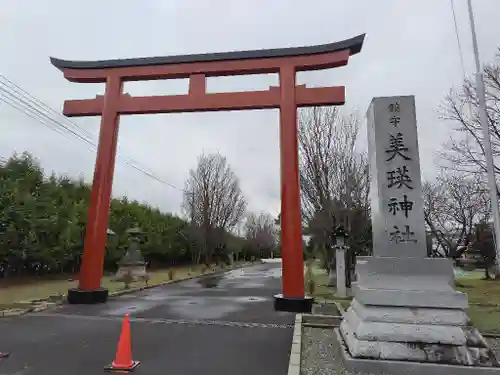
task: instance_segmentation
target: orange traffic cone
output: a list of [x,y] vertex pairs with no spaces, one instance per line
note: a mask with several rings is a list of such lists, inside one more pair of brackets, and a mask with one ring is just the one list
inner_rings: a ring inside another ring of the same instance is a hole
[[139,365],[139,361],[132,361],[131,344],[130,325],[129,314],[127,313],[124,318],[123,322],[120,336],[118,344],[116,356],[114,361],[112,361],[111,365],[105,368],[105,371],[123,372],[127,372],[132,371]]

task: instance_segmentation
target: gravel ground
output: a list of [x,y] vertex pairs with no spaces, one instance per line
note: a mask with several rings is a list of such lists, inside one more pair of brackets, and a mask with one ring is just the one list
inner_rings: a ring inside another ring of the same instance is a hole
[[[357,375],[346,370],[343,365],[337,351],[337,343],[334,330],[330,329],[324,329],[303,327],[302,336],[302,348],[301,375]],[[371,374],[362,374],[369,375]]]
[[486,340],[489,344],[494,352],[498,360],[499,357],[500,359],[500,339],[496,338],[486,338]]
[[[302,334],[302,348],[301,375],[356,375],[346,370],[343,365],[341,359],[338,354],[337,342],[334,330],[330,329],[312,328],[304,327]],[[500,339],[488,338],[487,340],[496,354],[500,359]]]

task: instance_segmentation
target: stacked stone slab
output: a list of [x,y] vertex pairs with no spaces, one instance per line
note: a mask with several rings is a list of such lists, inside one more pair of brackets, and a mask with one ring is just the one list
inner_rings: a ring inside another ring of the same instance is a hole
[[350,370],[377,372],[437,374],[443,371],[447,373],[500,373],[499,363],[483,337],[472,325],[464,309],[468,307],[467,295],[454,290],[454,275],[452,262],[448,259],[427,258],[422,192],[419,160],[414,96],[374,98],[367,113],[369,149],[372,179],[372,203],[373,257],[358,258],[356,269],[357,281],[352,288],[354,299],[343,320],[338,333],[345,346],[346,365]]

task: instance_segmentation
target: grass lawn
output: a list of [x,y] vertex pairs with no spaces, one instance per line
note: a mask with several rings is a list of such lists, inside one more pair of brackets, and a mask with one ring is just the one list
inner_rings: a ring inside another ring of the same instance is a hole
[[349,306],[351,301],[351,297],[343,298],[335,297],[335,288],[328,286],[328,275],[326,270],[319,268],[318,264],[314,264],[313,267],[312,272],[315,283],[315,289],[313,295],[315,298],[324,299],[330,301],[335,301],[339,303],[346,310]]
[[485,280],[469,278],[457,278],[457,289],[468,295],[470,305],[467,311],[472,321],[481,332],[496,333],[500,333],[500,280]]
[[[68,289],[77,286],[77,281],[59,280],[42,280],[40,281],[33,281],[20,284],[6,285],[0,284],[0,309],[11,307],[17,302],[45,298],[54,295],[66,294]],[[202,265],[197,266],[185,267],[179,267],[173,268],[174,272],[173,275],[174,279],[179,279],[202,274]],[[169,269],[152,270],[149,273],[150,278],[148,284],[155,284],[168,281],[170,280]],[[108,288],[110,293],[124,289],[124,282],[116,282],[112,280],[113,276],[105,276],[102,280],[102,286]],[[141,285],[145,285],[144,282],[131,283],[130,289]],[[207,272],[211,272],[212,268],[208,268]]]
[[[476,327],[483,333],[493,333],[500,334],[500,280],[482,280],[483,273],[476,270],[471,272],[467,272],[462,276],[456,278],[457,290],[467,293],[470,305],[467,311],[469,316]],[[313,269],[313,277],[316,284],[315,287],[314,297],[331,301],[337,301],[346,309],[350,304],[350,298],[340,299],[334,296],[335,288],[327,287],[328,279],[327,271],[320,269],[316,263]]]

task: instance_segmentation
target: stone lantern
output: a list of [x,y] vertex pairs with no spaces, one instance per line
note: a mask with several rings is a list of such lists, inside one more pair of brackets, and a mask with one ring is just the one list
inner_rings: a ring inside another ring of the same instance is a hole
[[125,278],[130,278],[129,282],[148,279],[146,268],[146,262],[145,262],[139,247],[141,241],[141,237],[146,234],[138,227],[134,227],[127,230],[126,233],[128,236],[129,246],[123,258],[118,263],[118,270],[116,276],[116,280],[122,280]]

